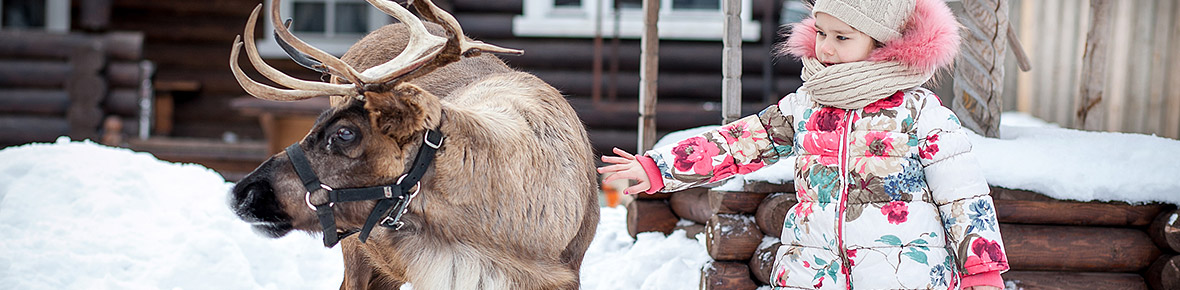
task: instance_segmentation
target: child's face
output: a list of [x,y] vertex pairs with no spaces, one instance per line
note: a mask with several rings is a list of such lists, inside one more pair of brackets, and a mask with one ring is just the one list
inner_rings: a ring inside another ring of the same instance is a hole
[[817,34],[815,51],[820,62],[828,65],[865,60],[875,47],[875,41],[869,36],[853,28],[844,22],[826,13],[821,12],[815,15]]

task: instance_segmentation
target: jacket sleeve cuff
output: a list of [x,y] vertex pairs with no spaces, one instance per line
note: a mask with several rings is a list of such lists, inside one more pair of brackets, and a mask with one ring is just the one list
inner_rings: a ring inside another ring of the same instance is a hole
[[641,164],[648,178],[649,183],[651,184],[650,188],[645,193],[651,194],[655,193],[663,189],[665,185],[663,181],[658,167],[652,158],[647,156],[636,156],[636,160]]
[[961,279],[961,288],[966,288],[976,286],[994,286],[1002,289],[1005,288],[1003,279],[1001,278],[1000,271],[989,271],[971,275],[964,275]]

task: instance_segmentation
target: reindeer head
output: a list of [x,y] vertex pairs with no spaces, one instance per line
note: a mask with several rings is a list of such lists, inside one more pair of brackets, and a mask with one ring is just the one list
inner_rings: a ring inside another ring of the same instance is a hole
[[415,7],[423,18],[441,25],[448,37],[429,34],[424,25],[405,8],[390,0],[365,0],[405,24],[411,35],[405,49],[385,62],[360,72],[338,58],[311,46],[291,34],[279,20],[279,0],[272,0],[271,19],[280,40],[290,45],[298,54],[292,56],[314,62],[311,66],[333,76],[331,83],[295,79],[266,64],[257,53],[253,32],[261,5],[255,8],[246,25],[244,42],[249,60],[262,75],[287,89],[262,84],[247,77],[237,63],[239,50],[243,43],[241,35],[235,40],[229,64],[237,80],[249,94],[262,99],[281,101],[292,101],[318,97],[331,97],[344,99],[322,114],[306,137],[292,147],[305,156],[308,166],[326,191],[316,190],[300,177],[293,165],[291,156],[285,151],[273,156],[235,185],[230,196],[231,206],[239,217],[252,224],[258,233],[277,238],[293,230],[330,233],[317,222],[316,207],[327,205],[332,207],[336,228],[347,231],[361,228],[377,202],[369,201],[330,203],[328,193],[333,189],[363,188],[395,183],[411,166],[412,150],[421,146],[425,132],[438,127],[443,117],[438,97],[407,82],[460,59],[484,52],[520,54],[520,51],[497,47],[467,38],[453,17],[427,0],[416,0]]

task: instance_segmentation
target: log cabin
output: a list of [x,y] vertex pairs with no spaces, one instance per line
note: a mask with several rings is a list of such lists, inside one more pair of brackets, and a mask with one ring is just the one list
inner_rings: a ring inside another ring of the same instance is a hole
[[[326,104],[261,103],[242,100],[246,95],[231,75],[226,65],[233,37],[239,35],[250,10],[262,0],[165,1],[139,0],[49,0],[45,1],[3,1],[3,15],[33,15],[33,24],[23,24],[18,16],[0,19],[1,38],[36,40],[24,32],[44,32],[87,37],[130,34],[138,37],[134,59],[119,59],[96,68],[110,75],[122,69],[131,85],[118,84],[109,93],[125,106],[124,136],[117,145],[154,153],[165,160],[201,163],[218,170],[232,180],[253,168],[268,154],[306,132],[311,121]],[[638,117],[640,30],[639,0],[601,1],[555,0],[435,0],[454,15],[472,38],[526,51],[523,56],[502,56],[509,65],[537,75],[559,89],[571,102],[591,133],[591,140],[598,152],[608,152],[612,146],[636,151],[635,123]],[[719,1],[693,0],[666,0],[661,11],[661,22],[658,127],[660,133],[719,123],[722,82],[722,28]],[[776,59],[771,53],[782,19],[799,18],[806,13],[798,1],[746,0],[742,2],[742,113],[752,114],[799,86],[799,64],[790,58]],[[292,31],[337,56],[367,32],[394,21],[361,0],[282,0],[284,18],[293,18]],[[65,119],[65,94],[44,97],[19,90],[49,80],[64,91],[64,80],[50,80],[19,72],[31,67],[28,54],[2,53],[0,60],[16,63],[13,71],[0,74],[4,84],[3,102],[16,102],[31,108],[0,110],[1,127],[41,133],[4,139],[3,146],[49,141],[71,130]],[[317,79],[321,76],[290,61],[276,44],[268,26],[256,30],[260,49],[269,64],[303,79]],[[102,126],[93,120],[83,124],[92,135],[74,135],[74,139],[97,138]],[[36,70],[43,75],[70,69],[65,62]],[[55,122],[38,122],[27,116],[55,116]],[[126,64],[145,60],[144,69]],[[140,113],[139,104],[151,105]],[[133,78],[143,76],[146,83]]]

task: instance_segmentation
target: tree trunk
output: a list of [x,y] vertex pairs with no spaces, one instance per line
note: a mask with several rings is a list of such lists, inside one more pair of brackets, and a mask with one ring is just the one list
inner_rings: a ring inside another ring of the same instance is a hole
[[951,108],[957,115],[964,126],[987,137],[999,137],[1000,114],[1003,108],[1001,104],[1004,74],[1004,58],[1007,47],[1008,13],[1008,1],[998,0],[962,0],[966,13],[961,19],[962,24],[967,28],[967,32],[963,33],[961,51],[954,69],[954,98]]

